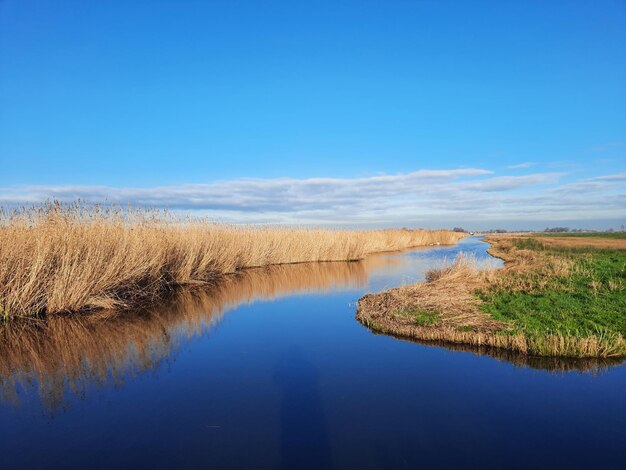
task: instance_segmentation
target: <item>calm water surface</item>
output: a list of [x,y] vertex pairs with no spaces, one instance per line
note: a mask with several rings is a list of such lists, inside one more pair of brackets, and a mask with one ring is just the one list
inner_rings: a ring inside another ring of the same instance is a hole
[[128,468],[132,467],[295,468],[471,467],[476,468],[530,467],[623,468],[626,457],[626,368],[622,365],[529,360],[503,353],[452,350],[443,346],[419,344],[372,333],[354,319],[355,303],[362,294],[420,280],[426,270],[464,250],[486,260],[486,243],[472,237],[453,247],[439,247],[370,257],[363,262],[307,264],[249,271],[211,291],[184,292],[168,304],[124,318],[93,321],[61,319],[27,335],[5,336],[0,353],[0,468]]

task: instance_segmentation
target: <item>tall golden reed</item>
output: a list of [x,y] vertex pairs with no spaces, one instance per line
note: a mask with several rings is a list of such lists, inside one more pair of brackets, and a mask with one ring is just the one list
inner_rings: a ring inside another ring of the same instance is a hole
[[70,205],[53,204],[2,213],[0,217],[0,313],[5,319],[47,313],[76,312],[94,309],[128,307],[160,295],[177,285],[216,281],[223,275],[251,267],[304,262],[358,260],[370,253],[396,250],[419,246],[456,243],[462,234],[449,231],[403,230],[382,230],[360,231],[239,226],[219,224],[200,219],[178,219],[163,212],[87,206],[78,203]]

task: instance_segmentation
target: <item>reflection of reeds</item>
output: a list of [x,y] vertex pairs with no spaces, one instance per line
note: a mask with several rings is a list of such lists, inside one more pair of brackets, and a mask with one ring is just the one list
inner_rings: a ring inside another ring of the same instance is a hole
[[122,211],[91,206],[49,204],[43,207],[10,213],[0,213],[0,316],[9,318],[47,313],[73,312],[103,308],[128,307],[158,296],[173,286],[201,282],[213,282],[224,274],[251,267],[314,261],[340,261],[361,259],[369,253],[395,250],[418,246],[456,243],[463,235],[449,231],[395,230],[354,231],[227,226],[194,219],[181,221],[160,213],[127,210]]
[[622,364],[626,361],[626,358],[600,358],[596,357],[580,358],[571,358],[555,356],[532,356],[501,348],[492,347],[442,341],[429,341],[397,336],[398,339],[415,343],[426,346],[439,347],[444,347],[450,350],[488,356],[496,359],[500,361],[508,362],[516,366],[544,370],[555,373],[562,373],[574,371],[587,372],[597,375],[611,367]]
[[25,320],[5,324],[0,331],[0,379],[3,400],[17,401],[17,389],[22,388],[37,388],[42,402],[50,407],[62,404],[67,389],[78,393],[91,383],[102,384],[119,381],[127,377],[155,367],[170,356],[179,342],[206,331],[220,319],[224,312],[239,305],[261,299],[272,299],[294,293],[320,292],[330,288],[361,286],[367,282],[367,273],[363,262],[310,263],[249,269],[224,278],[212,288],[196,289],[179,289],[165,304],[130,313],[103,312],[95,315],[50,316],[44,320]]

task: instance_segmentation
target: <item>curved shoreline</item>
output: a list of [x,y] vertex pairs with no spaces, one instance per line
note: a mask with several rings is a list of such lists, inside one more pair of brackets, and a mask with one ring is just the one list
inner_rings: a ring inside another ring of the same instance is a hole
[[[475,270],[454,275],[454,266],[438,278],[413,285],[395,288],[380,293],[364,295],[357,303],[356,319],[363,325],[376,332],[407,339],[444,344],[500,349],[523,355],[539,357],[592,358],[612,358],[624,356],[607,345],[606,339],[597,336],[581,337],[550,334],[534,337],[521,333],[512,333],[510,324],[496,320],[478,308],[481,303],[474,292],[489,285],[488,276]],[[491,256],[504,260],[504,266],[491,272],[491,276],[497,277],[515,270],[519,262],[514,252],[501,249],[503,239],[490,237],[484,240],[492,245],[487,251]],[[624,340],[620,339],[622,350]]]

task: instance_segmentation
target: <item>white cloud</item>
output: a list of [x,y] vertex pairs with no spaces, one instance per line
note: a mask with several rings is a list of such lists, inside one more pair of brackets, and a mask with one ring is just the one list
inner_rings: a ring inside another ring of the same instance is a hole
[[507,168],[512,169],[525,169],[535,165],[535,163],[533,162],[524,162],[522,163],[516,164],[507,166]]
[[511,176],[495,177],[481,182],[467,184],[464,188],[479,191],[506,191],[531,186],[555,183],[564,174],[560,173],[539,173],[521,176]]
[[598,181],[626,181],[626,172],[616,174],[597,177],[591,179],[591,180]]
[[123,205],[153,206],[192,211],[214,218],[231,222],[342,224],[394,225],[398,226],[419,224],[442,225],[454,224],[455,220],[485,221],[512,220],[575,220],[626,217],[626,173],[608,175],[561,184],[562,173],[537,173],[520,176],[494,176],[492,171],[481,169],[456,169],[452,170],[421,170],[410,173],[359,178],[314,178],[238,179],[218,181],[205,184],[191,184],[145,188],[125,188],[101,186],[27,186],[0,188],[0,203],[7,205],[38,203],[51,199],[70,202],[80,198],[87,202],[105,202]]

